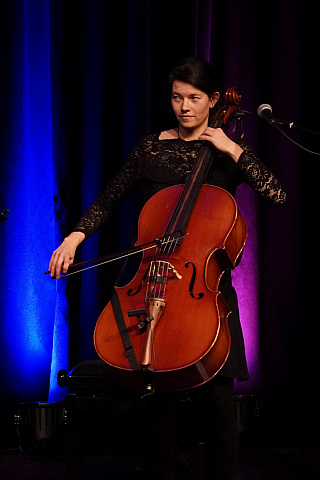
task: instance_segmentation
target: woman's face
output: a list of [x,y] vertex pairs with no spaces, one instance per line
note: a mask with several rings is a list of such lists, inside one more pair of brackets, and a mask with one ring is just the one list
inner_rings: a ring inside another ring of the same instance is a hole
[[207,127],[210,108],[212,108],[218,100],[219,96],[219,92],[215,92],[211,98],[205,93],[195,87],[191,84],[176,80],[173,82],[172,89],[171,104],[174,112],[179,123],[179,128],[188,131],[199,131],[200,133]]

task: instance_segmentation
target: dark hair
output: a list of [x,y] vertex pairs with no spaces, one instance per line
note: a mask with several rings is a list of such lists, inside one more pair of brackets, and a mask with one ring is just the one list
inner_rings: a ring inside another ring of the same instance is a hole
[[191,84],[200,90],[204,92],[210,97],[212,96],[214,92],[218,91],[216,76],[212,67],[207,61],[197,57],[189,57],[184,60],[175,68],[174,68],[169,76],[169,83],[171,87],[174,81],[176,80]]

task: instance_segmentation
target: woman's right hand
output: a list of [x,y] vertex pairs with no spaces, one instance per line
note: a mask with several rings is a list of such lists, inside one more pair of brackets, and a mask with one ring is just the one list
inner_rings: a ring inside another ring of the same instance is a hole
[[85,238],[84,233],[80,232],[72,232],[69,236],[65,238],[61,244],[52,254],[48,269],[52,278],[60,278],[62,272],[67,273],[69,266],[73,264],[74,259],[76,250],[78,246]]

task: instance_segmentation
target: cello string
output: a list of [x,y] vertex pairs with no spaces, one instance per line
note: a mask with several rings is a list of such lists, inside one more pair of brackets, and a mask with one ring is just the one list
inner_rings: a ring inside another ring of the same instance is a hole
[[[160,279],[167,279],[168,277],[169,266],[167,256],[168,253],[164,251],[169,250],[170,259],[171,257],[170,249],[171,250],[173,251],[172,246],[172,241],[170,238],[170,242],[167,243],[161,253],[163,260],[159,260],[158,263],[158,269],[157,273],[158,273]],[[165,297],[165,290],[166,284],[161,281],[159,283],[158,281],[157,296],[154,297],[156,298],[160,298],[164,299]]]
[[165,300],[165,295],[170,268],[174,268],[171,262],[171,258],[179,240],[187,234],[182,235],[177,232],[175,232],[168,236],[166,242],[162,243],[160,247],[157,246],[152,259],[150,263],[148,280],[146,288],[145,303],[147,305],[152,301],[159,299]]
[[[165,258],[164,265],[163,278],[167,278],[165,279],[167,280],[169,276],[169,271],[171,267],[172,269],[171,261],[174,251],[178,242],[178,238],[176,238],[173,234],[171,242],[168,242],[165,246],[164,250],[167,250]],[[167,281],[165,281],[161,286],[163,291],[162,298],[165,298],[165,294],[167,286]]]
[[[149,290],[152,290],[152,295],[150,295],[154,301],[156,298],[160,298],[161,288],[161,283],[156,280],[161,278],[159,267],[160,264],[164,255],[164,249],[162,244],[160,248],[156,248],[152,262],[154,266],[154,269],[152,273],[149,278],[153,279],[152,280],[152,287],[149,288]],[[167,246],[171,244],[171,240],[170,235],[165,245],[165,249]],[[147,295],[146,299],[150,300],[149,295]]]
[[[177,245],[179,239],[173,236],[173,239],[171,243],[166,245],[166,248],[170,246],[169,258],[167,262],[166,263],[166,277],[168,280],[169,268],[172,267],[171,262],[172,256]],[[163,294],[165,297],[165,294],[167,286],[167,281],[164,285],[164,294]],[[170,263],[169,261],[170,259]]]
[[157,269],[155,277],[155,283],[154,296],[154,300],[158,298],[161,299],[161,291],[163,272],[163,264],[164,264],[163,260],[158,260],[157,263]]
[[154,281],[150,281],[150,279],[153,279],[154,275],[155,264],[154,260],[152,260],[149,267],[149,271],[146,288],[145,303],[147,306],[148,304],[149,299],[150,301],[151,292],[150,292],[154,287]]

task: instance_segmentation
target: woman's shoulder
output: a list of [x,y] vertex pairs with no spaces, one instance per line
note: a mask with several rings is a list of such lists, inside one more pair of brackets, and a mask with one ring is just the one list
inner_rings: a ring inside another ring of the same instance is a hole
[[166,130],[154,133],[149,134],[144,136],[140,139],[140,142],[146,142],[162,140],[166,140],[177,139],[178,137],[177,129],[173,128],[173,129]]
[[161,140],[168,140],[177,139],[178,137],[178,131],[175,127],[174,129],[171,129],[160,132],[158,139]]

